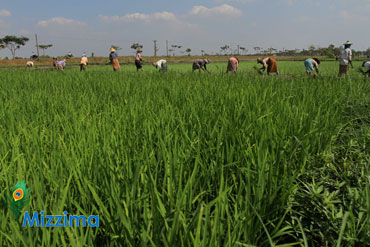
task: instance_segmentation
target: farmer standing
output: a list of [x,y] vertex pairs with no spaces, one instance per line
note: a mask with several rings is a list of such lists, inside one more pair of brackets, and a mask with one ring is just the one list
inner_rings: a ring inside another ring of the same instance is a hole
[[234,73],[238,70],[239,64],[239,59],[236,57],[231,57],[230,59],[229,57],[227,69],[226,73],[230,72],[234,72]]
[[88,63],[88,59],[86,55],[84,53],[81,58],[80,65],[80,71],[86,71],[86,70]]
[[153,63],[153,65],[156,69],[159,68],[159,72],[166,72],[168,69],[167,65],[167,61],[163,59],[162,59],[158,61]]
[[259,58],[257,59],[257,63],[261,64],[264,66],[258,70],[261,72],[264,72],[266,69],[267,67],[267,74],[269,75],[271,73],[276,73],[276,75],[279,75],[279,73],[276,60],[275,59],[271,57],[266,57],[268,58]]
[[199,72],[204,71],[205,71],[209,72],[206,65],[211,63],[210,62],[208,59],[198,59],[200,60],[195,60],[193,63],[192,70],[194,73],[194,70],[199,70]]
[[120,69],[120,65],[118,60],[118,56],[114,48],[113,47],[110,49],[110,53],[109,58],[111,63],[113,67],[113,70],[116,71]]
[[362,73],[365,75],[367,74],[370,78],[370,61],[364,61],[362,65],[362,67],[366,68],[365,69],[365,72]]
[[309,75],[313,75],[312,74],[315,69],[317,75],[318,73],[319,75],[319,68],[320,60],[316,58],[309,58],[305,60],[304,63],[306,69],[306,73]]
[[340,62],[339,71],[339,77],[341,77],[344,73],[347,77],[349,73],[349,66],[350,64],[353,69],[352,60],[352,51],[350,48],[352,44],[350,41],[348,41],[344,43],[344,47],[342,46],[341,45],[340,49],[339,64]]
[[143,70],[143,65],[141,53],[142,53],[142,49],[140,47],[137,51],[135,60],[135,64],[137,69],[137,71],[142,70]]

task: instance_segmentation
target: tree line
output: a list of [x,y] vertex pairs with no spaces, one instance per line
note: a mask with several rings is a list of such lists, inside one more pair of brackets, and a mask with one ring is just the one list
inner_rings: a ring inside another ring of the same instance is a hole
[[[279,50],[272,47],[266,49],[257,46],[253,48],[254,53],[250,51],[250,55],[270,55],[274,54],[282,56],[326,56],[329,58],[334,58],[337,56],[339,56],[340,48],[332,44],[327,47],[317,47],[313,45],[309,46],[308,49],[287,49]],[[8,35],[0,39],[0,49],[4,49],[6,48],[10,50],[13,60],[16,56],[16,51],[26,44],[29,40],[29,38],[22,36],[20,37]],[[248,49],[242,46],[238,45],[236,49],[230,48],[232,47],[226,44],[220,47],[220,53],[216,53],[216,55],[248,55]],[[186,53],[190,57],[192,49],[187,47],[185,50],[179,50],[184,46],[180,45],[173,44],[169,50],[169,56],[176,56],[176,52],[180,52],[182,54]],[[370,48],[369,47],[366,51],[361,51],[353,49],[352,51],[354,56],[365,56],[370,57]],[[45,55],[45,51],[49,48],[53,46],[52,44],[38,45],[38,46],[43,52],[44,57]],[[140,48],[142,49],[144,46],[139,43],[133,43],[130,48],[136,51]],[[118,51],[122,49],[122,48],[116,45],[112,45],[111,47]],[[209,55],[202,49],[201,51],[202,55]],[[37,56],[33,55],[32,58],[37,58]],[[157,52],[159,48],[155,48]]]

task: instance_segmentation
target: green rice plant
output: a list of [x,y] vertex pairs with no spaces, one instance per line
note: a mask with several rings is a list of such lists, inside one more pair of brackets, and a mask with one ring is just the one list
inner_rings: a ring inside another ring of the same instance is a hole
[[[365,246],[369,227],[368,219],[370,205],[367,161],[367,119],[370,86],[359,75],[351,74],[351,79],[337,80],[335,63],[322,63],[320,70],[324,76],[315,79],[307,77],[302,63],[277,61],[282,76],[260,76],[253,73],[254,63],[242,63],[237,74],[225,74],[224,64],[208,66],[212,74],[191,72],[191,64],[169,65],[169,73],[159,73],[151,67],[137,74],[132,66],[122,66],[120,71],[112,72],[111,66],[93,67],[82,73],[73,68],[62,71],[0,71],[0,166],[1,202],[6,201],[10,189],[19,181],[26,181],[32,192],[32,201],[23,211],[44,211],[48,214],[59,215],[65,211],[75,215],[100,215],[100,228],[39,228],[21,227],[23,216],[17,222],[4,204],[0,203],[0,246],[288,246],[316,246],[318,236],[325,234],[337,244],[352,244]],[[319,219],[317,215],[324,215],[330,228],[320,228],[312,233],[308,222]],[[322,171],[328,166],[331,153],[335,156],[331,163],[336,169]],[[339,169],[341,163],[354,169]],[[362,180],[352,182],[360,173]],[[303,210],[306,205],[315,213]],[[329,177],[330,184],[324,182]]]

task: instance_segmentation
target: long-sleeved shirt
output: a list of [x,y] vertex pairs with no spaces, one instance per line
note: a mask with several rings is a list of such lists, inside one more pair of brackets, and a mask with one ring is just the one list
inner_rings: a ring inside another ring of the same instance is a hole
[[118,56],[116,52],[111,52],[109,56],[109,58],[112,62],[112,60],[118,58]]
[[350,60],[351,62],[352,60],[352,52],[350,48],[344,48],[342,45],[340,48],[340,56],[339,61],[340,59],[340,65],[348,65]]

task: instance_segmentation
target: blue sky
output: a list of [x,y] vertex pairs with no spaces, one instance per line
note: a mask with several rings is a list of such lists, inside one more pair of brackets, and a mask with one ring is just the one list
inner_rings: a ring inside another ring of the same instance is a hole
[[[16,0],[1,0],[0,13],[0,37],[7,35],[23,35],[30,38],[28,44],[17,52],[17,56],[29,56],[35,49],[34,33],[38,34],[39,44],[54,44],[47,52],[48,55],[64,55],[70,51],[78,57],[84,52],[90,55],[93,51],[97,56],[106,56],[111,45],[121,46],[120,55],[132,55],[131,44],[137,42],[144,45],[144,55],[153,55],[153,40],[158,40],[159,54],[164,55],[166,51],[165,42],[184,46],[175,53],[180,54],[187,48],[191,48],[193,54],[200,54],[202,49],[209,53],[220,53],[220,46],[227,44],[235,49],[238,44],[246,48],[251,52],[255,46],[282,49],[307,48],[311,45],[326,47],[330,44],[340,45],[347,40],[352,40],[354,49],[363,50],[370,47],[369,25],[370,21],[370,0],[221,0],[185,1],[163,0],[152,1],[146,0],[137,1],[109,0],[102,1],[94,0],[34,1]],[[0,57],[10,56],[10,51],[0,49]]]

